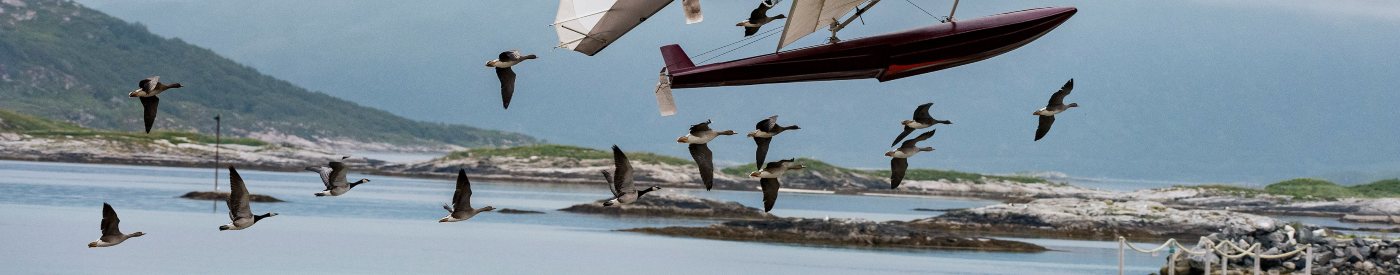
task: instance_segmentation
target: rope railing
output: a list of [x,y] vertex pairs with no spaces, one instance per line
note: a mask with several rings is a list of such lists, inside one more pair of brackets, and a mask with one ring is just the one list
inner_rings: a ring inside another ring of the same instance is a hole
[[[1221,256],[1221,267],[1222,273],[1228,271],[1228,260],[1247,257],[1254,257],[1253,274],[1261,274],[1259,263],[1262,260],[1273,260],[1290,258],[1302,253],[1306,253],[1305,259],[1304,274],[1311,274],[1312,248],[1311,244],[1304,245],[1292,251],[1270,255],[1265,255],[1259,252],[1261,245],[1257,243],[1249,244],[1242,248],[1234,242],[1229,241],[1217,242],[1205,237],[1201,237],[1198,242],[1197,249],[1188,248],[1180,242],[1173,238],[1152,249],[1142,249],[1128,241],[1125,237],[1119,236],[1119,275],[1124,274],[1124,267],[1125,263],[1124,254],[1125,248],[1141,253],[1153,254],[1171,248],[1168,265],[1168,274],[1175,275],[1176,261],[1179,255],[1183,253],[1195,255],[1215,254]],[[1205,273],[1210,274],[1211,265],[1206,265]]]

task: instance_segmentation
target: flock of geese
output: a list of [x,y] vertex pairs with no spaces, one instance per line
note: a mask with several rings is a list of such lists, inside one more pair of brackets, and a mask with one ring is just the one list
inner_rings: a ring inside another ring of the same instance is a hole
[[[774,137],[787,131],[802,129],[796,125],[779,125],[775,115],[759,121],[747,135],[756,143],[756,164],[762,164],[750,176],[759,180],[765,212],[771,211],[775,204],[780,186],[779,178],[787,172],[806,168],[793,158],[765,163],[768,149]],[[940,124],[952,124],[952,121],[935,119],[929,113],[933,103],[926,103],[916,107],[912,119],[902,121],[903,130],[890,146],[900,145],[884,154],[891,159],[891,189],[897,189],[905,176],[909,158],[921,152],[935,151],[933,147],[919,147],[918,143],[933,138],[936,128],[909,139],[904,139],[913,132]],[[613,196],[603,201],[603,206],[610,206],[633,203],[649,192],[660,190],[659,185],[638,190],[634,184],[633,169],[625,153],[617,146],[613,144],[614,170],[601,172]],[[676,142],[687,144],[707,191],[713,188],[714,170],[713,155],[707,144],[719,136],[736,135],[734,130],[717,131],[710,127],[712,121],[708,120],[691,126],[687,134],[678,138]],[[266,218],[279,215],[271,212],[255,216],[250,208],[248,188],[234,166],[228,166],[231,193],[227,200],[230,223],[219,226],[219,230],[243,230]],[[343,161],[350,156],[346,156],[325,166],[307,167],[306,170],[318,173],[325,189],[313,195],[318,197],[343,195],[360,185],[371,182],[364,178],[351,183],[347,179],[348,168]],[[460,169],[456,181],[455,192],[450,203],[442,206],[450,213],[438,222],[455,222],[468,220],[481,213],[496,210],[491,205],[476,209],[471,206],[472,189],[464,168]],[[139,81],[139,88],[129,94],[140,99],[144,108],[145,128],[148,134],[153,123],[159,99],[157,95],[169,89],[183,87],[180,83],[160,84],[158,75]],[[1040,118],[1034,140],[1040,140],[1049,132],[1057,114],[1078,106],[1077,102],[1065,104],[1063,99],[1073,90],[1073,78],[1052,95],[1047,105],[1032,113]],[[120,220],[112,206],[104,202],[101,226],[102,236],[87,246],[95,248],[115,246],[128,239],[145,235],[142,231],[124,235],[119,228]],[[515,51],[501,53],[501,59],[488,62],[487,66],[497,67],[498,75],[515,75],[508,68],[524,60],[535,59],[534,55],[522,55]],[[512,86],[503,84],[504,91],[509,91]],[[504,104],[508,107],[509,93]]]
[[[786,172],[806,168],[794,158],[765,162],[768,150],[773,139],[783,132],[802,129],[796,125],[779,125],[775,115],[759,121],[747,135],[756,143],[755,157],[758,170],[751,173],[749,177],[758,178],[763,195],[764,211],[771,211],[776,202],[780,184],[779,180]],[[897,189],[905,176],[908,166],[908,159],[921,152],[935,151],[933,147],[919,147],[918,143],[932,138],[937,129],[930,130],[905,141],[905,138],[916,131],[940,124],[953,124],[948,120],[937,120],[928,113],[933,103],[924,103],[915,109],[912,119],[902,121],[903,130],[890,145],[898,147],[885,153],[891,160],[891,189]],[[610,206],[633,203],[649,192],[660,190],[659,185],[638,190],[634,184],[633,169],[626,155],[617,145],[611,147],[614,159],[614,170],[601,172],[613,197],[602,201],[604,206]],[[716,131],[710,127],[711,120],[691,126],[687,134],[678,138],[676,142],[686,144],[695,162],[706,190],[713,189],[714,170],[713,154],[707,144],[720,136],[737,135],[735,130]],[[227,200],[230,223],[219,226],[219,230],[244,230],[266,218],[277,216],[277,213],[252,214],[247,187],[233,166],[228,166],[231,191]],[[460,169],[456,179],[455,191],[452,200],[442,207],[450,213],[438,221],[443,223],[469,220],[481,213],[496,210],[491,205],[476,209],[471,206],[472,189],[464,168]],[[488,61],[485,66],[494,68],[500,82],[503,108],[508,109],[514,92],[516,75],[512,68],[527,60],[536,59],[536,55],[513,50],[500,53],[497,59]],[[313,194],[318,197],[344,195],[357,186],[371,181],[365,178],[351,183],[345,178],[349,170],[343,162],[347,156],[322,167],[309,167],[305,170],[318,173],[325,189]],[[160,94],[170,89],[182,88],[181,83],[161,84],[159,75],[140,80],[137,88],[128,95],[139,99],[142,105],[145,131],[149,133],[155,121]],[[1055,115],[1079,105],[1075,103],[1064,104],[1064,98],[1073,90],[1073,78],[1052,95],[1046,106],[1032,113],[1040,118],[1034,140],[1045,138],[1055,120]],[[111,205],[104,203],[101,226],[102,236],[96,241],[90,243],[89,247],[108,247],[120,244],[128,239],[145,235],[142,231],[124,235],[119,228],[120,220]],[[745,28],[745,36],[753,35],[766,23],[785,18],[785,15],[766,16],[767,12],[775,3],[764,0],[751,14],[749,19],[735,25]]]

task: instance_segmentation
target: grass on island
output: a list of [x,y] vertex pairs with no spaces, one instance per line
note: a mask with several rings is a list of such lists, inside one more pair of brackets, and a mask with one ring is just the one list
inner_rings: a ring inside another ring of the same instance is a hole
[[[521,158],[538,157],[554,157],[574,159],[609,159],[613,157],[610,149],[606,151],[588,148],[564,145],[550,144],[541,144],[504,148],[474,148],[463,151],[459,151],[448,154],[444,159],[458,159],[470,157],[488,157],[497,156]],[[693,160],[684,159],[645,152],[630,152],[623,149],[629,160],[644,163],[675,165],[693,165]]]
[[[0,132],[13,132],[43,138],[95,138],[123,142],[134,142],[162,140],[166,140],[174,144],[190,143],[207,144],[213,144],[216,140],[214,136],[185,132],[154,131],[148,134],[141,132],[122,132],[87,129],[75,124],[45,119],[0,109]],[[233,144],[253,146],[262,146],[268,143],[257,139],[236,137],[225,137],[221,140],[223,144]]]
[[[905,180],[969,182],[980,184],[990,181],[1005,181],[1021,183],[1050,183],[1047,179],[1025,176],[1006,176],[988,175],[948,170],[924,169],[908,169],[906,173]],[[798,158],[797,162],[803,164],[807,171],[826,174],[847,173],[879,178],[888,178],[891,172],[887,170],[866,170],[846,168],[833,165],[813,159],[805,158]],[[754,163],[746,164],[722,169],[721,173],[738,176],[745,176],[754,171]]]
[[1371,183],[1351,186],[1345,186],[1319,179],[1305,178],[1297,178],[1271,184],[1261,189],[1227,185],[1177,186],[1184,188],[1208,189],[1246,197],[1262,194],[1266,194],[1291,197],[1296,199],[1311,200],[1331,200],[1345,198],[1393,198],[1400,197],[1400,179],[1391,179],[1376,181]]

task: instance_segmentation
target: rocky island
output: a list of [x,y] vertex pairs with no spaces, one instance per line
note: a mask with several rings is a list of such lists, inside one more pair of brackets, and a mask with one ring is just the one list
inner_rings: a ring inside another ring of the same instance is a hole
[[[189,192],[179,197],[182,198],[196,200],[204,200],[227,201],[229,198],[230,194],[226,192],[216,192],[196,191],[194,192]],[[255,194],[249,194],[249,201],[254,202],[267,203],[271,203],[286,202],[284,201],[267,195]]]
[[976,237],[967,237],[926,229],[908,226],[901,222],[878,222],[856,219],[818,219],[782,218],[775,219],[748,221],[730,221],[705,227],[676,227],[627,229],[622,231],[671,236],[738,241],[749,241],[866,248],[939,249],[1025,252],[1039,252],[1047,250],[1039,245],[1022,242]]
[[701,198],[662,190],[642,197],[634,203],[604,207],[600,201],[575,205],[559,210],[567,212],[619,216],[717,219],[732,220],[757,220],[774,218],[774,216],[756,208],[748,207],[736,202],[724,202]]

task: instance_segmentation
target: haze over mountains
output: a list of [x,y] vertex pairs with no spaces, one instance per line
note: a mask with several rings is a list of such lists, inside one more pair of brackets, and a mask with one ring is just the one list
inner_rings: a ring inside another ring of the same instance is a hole
[[[657,117],[651,93],[661,61],[656,47],[677,42],[693,55],[738,40],[742,31],[734,26],[753,6],[718,1],[705,3],[706,23],[685,26],[677,5],[667,8],[595,58],[549,48],[557,42],[551,28],[557,1],[251,1],[83,0],[87,4],[118,17],[147,24],[156,33],[190,41],[295,83],[411,118],[522,132],[553,141],[602,149],[615,142],[625,148],[685,156],[685,147],[670,143],[689,125],[713,117],[716,128],[748,130],[754,122],[773,113],[805,129],[774,145],[770,156],[810,156],[846,166],[883,167],[885,147],[917,103],[935,101],[934,116],[955,121],[928,143],[939,150],[930,156],[911,160],[911,166],[985,172],[1062,171],[1076,176],[1198,181],[1272,182],[1292,177],[1323,176],[1346,183],[1400,175],[1400,120],[1394,107],[1400,100],[1400,56],[1393,53],[1400,41],[1397,5],[1364,1],[1309,1],[1225,3],[1214,1],[1163,2],[1069,1],[964,2],[957,17],[970,18],[1033,7],[1074,5],[1081,11],[1057,30],[1016,51],[975,64],[893,82],[845,81],[688,90],[677,90],[680,116]],[[841,36],[852,38],[931,24],[934,20],[903,1],[884,1]],[[512,109],[500,110],[494,74],[480,65],[501,51],[516,48],[542,56],[517,70],[520,76]],[[1075,100],[1084,106],[1057,121],[1055,132],[1045,140],[1031,143],[1036,119],[1029,115],[1067,78],[1076,78]],[[751,158],[751,140],[723,137],[711,145],[718,161],[743,162]],[[772,38],[712,61],[727,60],[774,51]],[[946,14],[948,1],[915,1],[935,14]],[[813,45],[825,38],[815,35],[798,44]]]
[[159,74],[165,83],[183,83],[186,87],[164,93],[155,130],[213,132],[215,114],[222,114],[225,134],[256,137],[271,141],[333,142],[352,149],[368,143],[404,145],[396,148],[440,148],[446,145],[469,146],[493,146],[528,144],[536,141],[525,135],[480,129],[466,126],[412,121],[387,112],[307,90],[222,57],[213,52],[174,38],[169,39],[149,33],[144,26],[125,22],[68,1],[8,1],[0,4],[0,77],[0,108],[76,123],[86,127],[132,131],[141,131],[141,104],[127,95],[140,79]]

